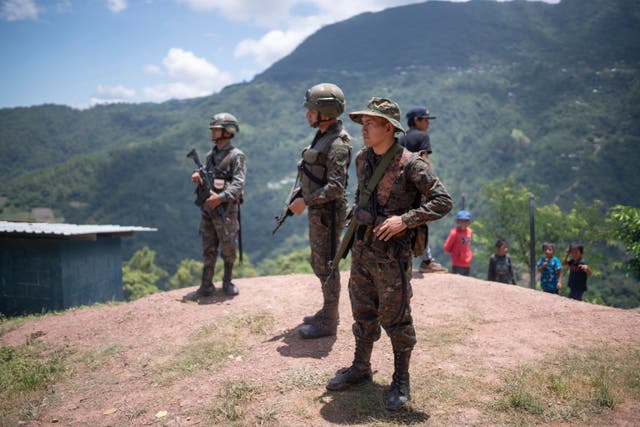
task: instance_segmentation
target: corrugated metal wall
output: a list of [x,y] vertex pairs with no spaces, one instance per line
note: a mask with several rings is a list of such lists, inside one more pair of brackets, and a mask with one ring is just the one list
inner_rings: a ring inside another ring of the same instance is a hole
[[0,238],[0,312],[7,316],[59,310],[75,306],[122,299],[122,276],[121,239],[117,237],[98,237],[96,241],[40,238],[34,239],[12,238]]

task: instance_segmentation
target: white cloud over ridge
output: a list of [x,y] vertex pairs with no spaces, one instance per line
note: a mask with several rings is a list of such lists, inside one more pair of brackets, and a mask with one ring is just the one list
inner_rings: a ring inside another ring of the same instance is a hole
[[118,13],[124,10],[128,7],[127,1],[125,0],[107,0],[107,6],[110,11],[114,13]]
[[150,65],[145,66],[145,73],[166,76],[174,80],[172,81],[146,86],[138,91],[120,86],[99,86],[96,90],[96,97],[92,98],[91,105],[106,103],[123,102],[131,102],[134,97],[139,101],[161,102],[171,99],[181,99],[205,96],[216,92],[234,81],[230,74],[223,72],[203,58],[197,56],[193,53],[179,48],[171,48],[162,60],[162,66]]
[[4,0],[0,6],[0,15],[4,20],[9,21],[30,20],[34,20],[38,18],[39,12],[35,4],[34,0]]

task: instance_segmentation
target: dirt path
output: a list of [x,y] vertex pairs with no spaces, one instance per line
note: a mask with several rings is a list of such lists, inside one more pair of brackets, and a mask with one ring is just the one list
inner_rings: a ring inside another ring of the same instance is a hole
[[[238,425],[306,425],[363,424],[363,414],[350,416],[324,392],[324,382],[337,368],[350,365],[353,353],[350,308],[345,284],[341,304],[341,322],[337,336],[304,342],[296,333],[303,316],[317,311],[322,294],[314,278],[304,274],[236,280],[241,294],[231,300],[219,292],[206,304],[180,302],[190,288],[153,295],[128,304],[81,309],[34,320],[0,337],[2,345],[19,345],[31,338],[55,348],[64,348],[72,362],[68,374],[52,388],[36,419],[27,424],[35,426],[56,425],[100,426],[141,425],[205,425],[224,424],[219,419],[232,420]],[[486,425],[488,416],[481,405],[471,402],[439,404],[448,397],[420,393],[420,385],[438,390],[436,381],[456,376],[459,385],[496,382],[504,372],[551,357],[596,348],[614,350],[640,346],[640,313],[593,305],[523,288],[447,274],[416,275],[412,281],[414,296],[411,304],[419,340],[412,359],[412,383],[417,383],[413,418],[375,421],[389,424],[415,422],[427,425]],[[373,394],[389,382],[393,363],[388,338],[384,335],[374,348],[372,362],[375,372]],[[246,385],[253,396],[237,418],[224,412],[238,410],[221,406],[221,393],[232,384]],[[208,355],[229,345],[235,346],[203,370],[197,362],[184,363],[186,350],[196,348],[199,336],[206,336],[211,347],[201,352]],[[640,402],[627,400],[613,411],[609,420],[614,424],[632,424]],[[349,276],[343,272],[343,285]]]

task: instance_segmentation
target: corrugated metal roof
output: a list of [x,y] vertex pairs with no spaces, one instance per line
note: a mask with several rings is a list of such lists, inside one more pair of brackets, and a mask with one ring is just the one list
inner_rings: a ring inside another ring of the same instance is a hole
[[134,232],[149,231],[157,231],[156,228],[133,226],[105,225],[84,225],[57,223],[40,223],[22,222],[0,221],[0,236],[5,235],[27,235],[35,237],[53,236],[68,237],[90,236],[101,234],[114,234],[118,235],[133,234]]

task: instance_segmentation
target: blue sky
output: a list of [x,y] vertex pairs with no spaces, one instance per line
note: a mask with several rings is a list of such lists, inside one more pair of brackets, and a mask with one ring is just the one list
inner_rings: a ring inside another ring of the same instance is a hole
[[[230,84],[249,80],[289,53],[309,35],[325,25],[345,19],[360,13],[420,2],[413,0],[348,0],[338,1],[316,0],[0,0],[0,52],[3,62],[0,72],[0,108],[37,105],[47,103],[63,104],[78,108],[85,108],[105,102],[161,102],[172,98],[181,99],[209,95]],[[544,0],[551,4],[560,0]]]

